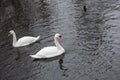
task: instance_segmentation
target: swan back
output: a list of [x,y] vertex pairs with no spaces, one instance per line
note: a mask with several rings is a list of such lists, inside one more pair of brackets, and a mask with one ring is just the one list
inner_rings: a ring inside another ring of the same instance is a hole
[[33,58],[49,58],[61,55],[61,54],[65,52],[61,50],[58,50],[58,48],[54,46],[49,46],[51,47],[46,47],[42,49],[38,52],[37,51],[36,55],[29,55]]
[[25,46],[35,42],[39,39],[39,36],[37,37],[26,36],[21,38],[16,42],[16,45],[15,43],[14,47]]

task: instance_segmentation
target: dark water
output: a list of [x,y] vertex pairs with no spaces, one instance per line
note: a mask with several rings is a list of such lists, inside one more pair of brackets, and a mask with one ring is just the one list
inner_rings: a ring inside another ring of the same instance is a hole
[[[0,80],[120,80],[120,0],[0,0]],[[59,33],[63,35],[65,39],[61,43],[66,50],[65,54],[54,58],[34,61],[29,55],[34,54],[38,51],[43,47],[47,46],[54,45],[53,38],[55,33]],[[28,35],[34,36],[41,35],[39,42],[25,47],[19,48],[12,48],[12,37],[7,37],[8,33],[11,29],[15,30],[18,39],[23,36]],[[82,7],[86,5],[87,10],[85,13]],[[19,53],[19,60],[17,58]]]

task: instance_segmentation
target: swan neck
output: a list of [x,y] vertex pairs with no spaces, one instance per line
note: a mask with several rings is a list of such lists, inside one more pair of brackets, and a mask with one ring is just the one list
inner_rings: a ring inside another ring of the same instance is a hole
[[57,38],[53,39],[55,40],[55,44],[57,48],[61,50],[62,48],[63,50],[63,48],[58,41],[58,39]]
[[17,38],[16,40],[16,35],[14,31],[13,36],[13,46],[15,45]]

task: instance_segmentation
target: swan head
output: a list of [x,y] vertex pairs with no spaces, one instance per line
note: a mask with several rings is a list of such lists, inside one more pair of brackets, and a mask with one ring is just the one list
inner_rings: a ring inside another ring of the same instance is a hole
[[55,33],[55,38],[61,40],[63,39],[63,36],[61,34],[57,33],[56,35]]
[[14,30],[10,30],[8,36],[13,35],[15,33]]

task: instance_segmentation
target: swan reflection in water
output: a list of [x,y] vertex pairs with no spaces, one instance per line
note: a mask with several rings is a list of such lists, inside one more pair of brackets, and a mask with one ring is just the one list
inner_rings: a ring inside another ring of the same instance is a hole
[[48,58],[38,59],[33,59],[33,62],[39,61],[46,62],[46,63],[51,62],[56,60],[60,60],[58,61],[59,65],[59,68],[62,70],[66,70],[64,71],[68,70],[63,66],[63,59],[65,54],[63,54],[52,58]]

